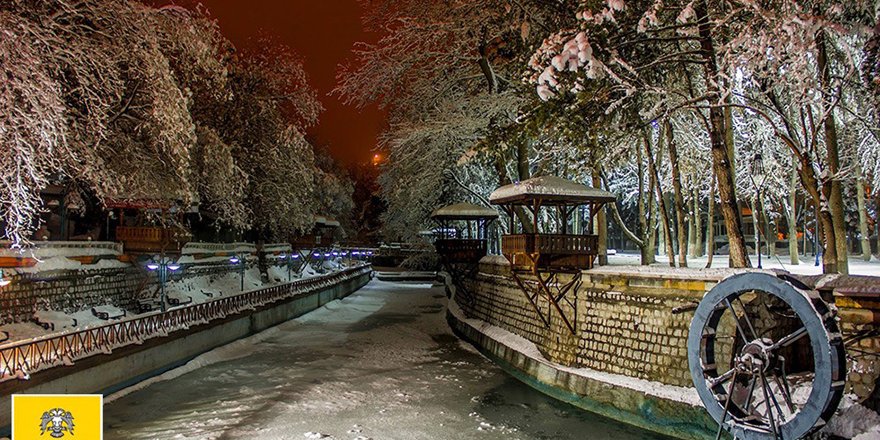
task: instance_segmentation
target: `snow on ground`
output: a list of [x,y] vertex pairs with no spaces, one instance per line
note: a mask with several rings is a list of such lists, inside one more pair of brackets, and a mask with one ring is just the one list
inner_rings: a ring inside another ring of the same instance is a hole
[[115,259],[102,259],[94,264],[85,265],[78,261],[62,256],[54,256],[39,260],[36,265],[29,267],[16,268],[17,271],[23,273],[34,273],[55,270],[82,270],[97,269],[120,268],[129,266],[129,264]]
[[[84,329],[105,324],[109,321],[94,316],[91,307],[72,313],[50,310],[40,310],[35,313],[35,319],[50,328],[45,328],[34,321],[1,325],[0,332],[6,332],[8,339],[0,343],[9,343],[32,339],[59,332]],[[212,276],[186,277],[179,280],[171,280],[166,283],[166,298],[177,300],[180,308],[194,303],[201,303],[223,296],[228,296],[241,293],[241,273],[236,271]],[[268,267],[269,283],[262,283],[258,268],[254,266],[245,270],[244,283],[245,291],[263,288],[288,282],[288,274],[286,266],[272,266]],[[94,307],[99,311],[108,312],[111,318],[123,315],[123,310],[108,304]],[[321,275],[309,268],[298,279],[293,272],[291,280],[303,279]],[[82,266],[79,262],[61,257],[54,257],[44,261],[63,259],[74,264],[69,267],[86,268],[92,266]],[[126,317],[138,316],[134,311],[126,311]],[[41,270],[47,270],[45,266],[38,265]],[[126,264],[113,260],[117,263]]]
[[841,403],[838,412],[829,422],[827,426],[820,431],[821,434],[829,435],[833,435],[839,438],[851,438],[859,440],[875,440],[880,438],[880,415],[872,410],[865,407],[859,404],[854,395],[846,395]]
[[647,433],[603,419],[549,398],[516,381],[471,349],[464,349],[445,323],[443,290],[427,284],[395,284],[375,280],[355,294],[258,335],[214,350],[148,384],[108,398],[105,413],[105,439],[306,439],[366,440],[371,439],[431,440],[440,439],[581,439],[585,433],[608,440],[656,438]]
[[[800,264],[791,266],[789,256],[768,257],[762,256],[762,265],[764,269],[782,269],[795,274],[812,275],[822,274],[821,259],[820,266],[814,266],[814,258],[802,258]],[[851,255],[849,259],[849,267],[851,275],[863,275],[880,276],[880,261],[873,259],[869,262],[865,262],[859,257]],[[636,254],[627,254],[619,253],[608,257],[610,266],[633,266],[640,267],[640,256]],[[725,255],[716,255],[713,259],[712,269],[719,269],[728,268],[729,257]],[[688,256],[688,267],[693,268],[705,268],[707,261],[707,256],[694,258]],[[663,255],[659,255],[656,262],[651,267],[670,269],[667,257]],[[749,256],[753,266],[757,267],[757,258],[754,254]]]
[[43,259],[50,258],[56,256],[64,256],[66,257],[75,256],[117,255],[121,254],[121,244],[110,242],[68,241],[52,241],[50,242],[35,242],[33,248],[17,249],[8,248],[8,242],[4,242],[5,246],[0,248],[0,256],[21,257]]

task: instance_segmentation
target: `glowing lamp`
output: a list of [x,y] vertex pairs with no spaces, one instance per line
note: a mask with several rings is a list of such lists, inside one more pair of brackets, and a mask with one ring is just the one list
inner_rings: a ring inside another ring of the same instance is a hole
[[230,263],[235,264],[239,263],[241,260],[236,256],[234,256],[229,259]]
[[154,262],[149,262],[146,266],[146,267],[148,270],[153,271],[158,270],[160,266],[158,263]]

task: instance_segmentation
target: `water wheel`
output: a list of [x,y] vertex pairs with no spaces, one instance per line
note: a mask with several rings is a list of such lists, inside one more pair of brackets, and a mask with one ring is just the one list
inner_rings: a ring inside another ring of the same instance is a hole
[[821,299],[818,292],[791,283],[769,273],[743,273],[726,278],[707,293],[697,308],[690,329],[688,340],[689,366],[694,384],[707,411],[719,424],[719,433],[725,429],[738,439],[798,439],[821,428],[833,414],[842,398],[846,376],[844,347],[836,317],[836,309]]

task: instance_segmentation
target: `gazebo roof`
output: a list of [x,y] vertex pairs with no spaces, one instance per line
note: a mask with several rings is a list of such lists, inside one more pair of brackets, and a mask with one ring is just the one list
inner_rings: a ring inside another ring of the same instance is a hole
[[497,205],[526,205],[538,200],[544,205],[574,205],[598,203],[607,203],[616,200],[616,196],[612,193],[555,176],[542,176],[503,186],[495,190],[489,197],[491,203]]
[[437,209],[432,213],[431,218],[437,220],[470,220],[493,219],[498,218],[499,214],[496,210],[490,208],[469,203],[458,203]]

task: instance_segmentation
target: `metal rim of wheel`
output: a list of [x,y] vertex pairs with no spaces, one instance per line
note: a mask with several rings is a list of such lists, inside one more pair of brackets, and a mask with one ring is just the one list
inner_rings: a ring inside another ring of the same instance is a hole
[[[719,425],[719,434],[723,428],[739,439],[798,439],[822,427],[834,413],[843,395],[846,376],[844,347],[837,322],[835,309],[824,302],[816,291],[800,288],[771,274],[754,272],[734,275],[723,280],[707,293],[697,308],[688,335],[689,366],[693,382],[707,411]],[[800,324],[799,328],[775,340],[756,333],[748,312],[740,297],[753,292],[770,295],[787,304]],[[785,359],[778,352],[807,337],[812,354],[812,370],[805,373],[812,378],[812,387],[805,402],[794,402],[788,377],[785,370]],[[719,326],[724,315],[732,317],[737,341],[742,344],[726,365],[722,359],[716,359]],[[736,302],[741,306],[738,313],[734,306]],[[763,405],[763,412],[759,408],[758,399]]]

